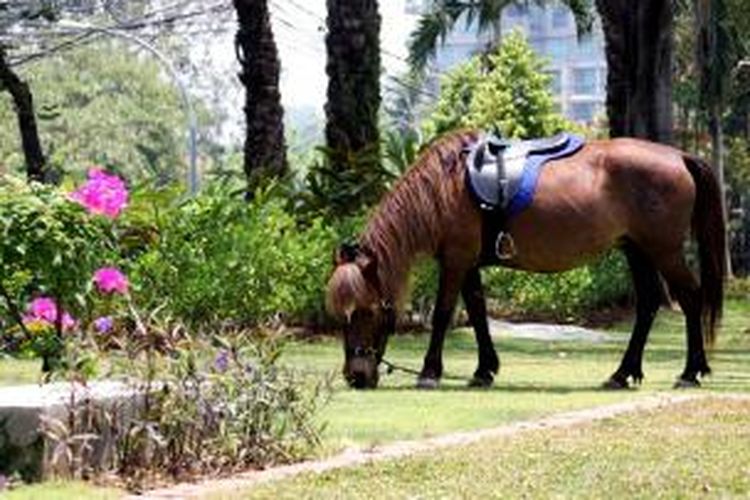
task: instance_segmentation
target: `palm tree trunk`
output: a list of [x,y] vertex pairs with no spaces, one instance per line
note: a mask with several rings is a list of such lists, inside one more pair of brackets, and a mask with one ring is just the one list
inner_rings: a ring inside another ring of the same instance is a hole
[[626,136],[640,137],[668,144],[672,141],[672,53],[673,9],[672,0],[596,0],[597,8],[602,20],[605,38],[608,69],[607,86],[607,110],[609,118],[611,137]]
[[271,24],[267,0],[233,0],[239,24],[235,39],[237,57],[241,65],[239,78],[246,90],[246,97],[244,110],[246,122],[246,136],[244,148],[244,168],[248,181],[248,191],[250,195],[260,179],[271,176],[283,176],[287,170],[286,147],[284,135],[283,116],[279,86],[280,64]]
[[325,136],[328,148],[334,153],[330,159],[335,170],[341,171],[350,168],[345,159],[356,157],[358,153],[376,148],[379,143],[378,115],[381,102],[380,83],[381,67],[379,42],[381,21],[377,0],[327,0],[328,16],[327,20],[328,34],[326,38],[327,56],[326,70],[328,77]]
[[4,47],[0,47],[0,90],[6,90],[11,94],[16,112],[26,166],[27,180],[32,181],[45,182],[46,160],[41,145],[34,111],[33,98],[28,84],[20,78],[7,63]]

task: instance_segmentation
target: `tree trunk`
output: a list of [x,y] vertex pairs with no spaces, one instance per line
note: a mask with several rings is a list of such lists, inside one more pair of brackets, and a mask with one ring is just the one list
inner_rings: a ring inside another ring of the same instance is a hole
[[244,110],[246,121],[246,136],[244,148],[244,168],[248,181],[248,192],[250,196],[260,180],[267,177],[284,175],[287,170],[286,147],[284,135],[283,116],[279,86],[280,66],[277,49],[273,35],[267,0],[233,0],[239,24],[235,39],[235,46],[241,70],[238,76],[246,91],[246,97]]
[[328,33],[326,38],[327,58],[326,72],[328,76],[327,103],[325,107],[326,119],[325,135],[328,148],[333,152],[330,159],[335,170],[340,171],[350,169],[347,158],[356,158],[359,153],[377,151],[379,146],[378,114],[381,102],[380,85],[381,64],[379,46],[379,40],[381,21],[376,0],[327,0],[328,15],[327,19]]
[[[717,101],[710,109],[709,128],[712,144],[712,160],[716,175],[722,194],[721,198],[722,210],[725,221],[729,220],[727,197],[727,193],[725,185],[725,174],[724,161],[725,157],[723,131],[721,120],[721,112],[722,106]],[[726,265],[728,277],[732,277],[731,244],[730,246],[731,239],[729,233],[729,224],[727,224],[727,242],[725,256]]]
[[26,166],[27,180],[32,181],[45,182],[46,162],[39,137],[34,110],[33,99],[29,86],[14,72],[7,62],[4,48],[0,46],[0,90],[6,90],[11,94],[16,112]]
[[608,69],[607,84],[607,112],[610,120],[610,137],[629,136],[644,138],[668,144],[672,141],[672,57],[673,7],[672,0],[596,0],[597,8],[602,20],[605,38]]

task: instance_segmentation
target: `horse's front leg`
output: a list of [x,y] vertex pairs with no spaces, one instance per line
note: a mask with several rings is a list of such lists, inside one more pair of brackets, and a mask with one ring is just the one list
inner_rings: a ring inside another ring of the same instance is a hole
[[471,324],[474,330],[478,349],[478,366],[469,385],[477,387],[488,387],[493,384],[494,376],[498,372],[500,364],[499,359],[493,345],[488,326],[485,298],[481,281],[481,275],[478,268],[473,268],[466,275],[461,292]]
[[445,335],[452,318],[458,296],[466,271],[441,265],[439,283],[439,289],[432,320],[432,331],[428,350],[425,356],[423,367],[417,381],[417,388],[436,388],[439,384],[439,380],[442,375],[443,368],[442,361],[442,353]]

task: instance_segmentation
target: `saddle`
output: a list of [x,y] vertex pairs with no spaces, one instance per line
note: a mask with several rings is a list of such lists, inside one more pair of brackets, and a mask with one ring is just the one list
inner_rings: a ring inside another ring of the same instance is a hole
[[547,161],[568,156],[578,151],[585,144],[582,138],[565,132],[552,137],[521,141],[503,139],[491,134],[482,136],[466,149],[467,182],[469,190],[483,213],[483,225],[485,234],[483,238],[483,252],[489,260],[508,260],[515,256],[515,246],[511,236],[505,229],[507,220],[531,204],[541,168]]

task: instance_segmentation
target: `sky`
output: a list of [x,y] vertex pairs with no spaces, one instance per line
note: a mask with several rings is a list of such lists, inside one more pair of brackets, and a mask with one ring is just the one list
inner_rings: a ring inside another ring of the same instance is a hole
[[[282,102],[287,118],[304,116],[303,123],[295,123],[294,126],[307,127],[312,113],[320,119],[323,115],[327,87],[325,35],[326,0],[268,0],[271,13],[273,30],[281,64],[281,90]],[[194,47],[196,54],[202,54],[211,60],[211,73],[223,79],[226,74],[229,78],[219,87],[210,84],[209,88],[221,88],[218,105],[225,115],[218,133],[220,142],[235,143],[242,140],[244,93],[236,76],[238,70],[234,48],[234,30],[228,30],[208,43],[196,43]],[[406,44],[410,34],[416,24],[417,16],[405,14],[405,0],[380,0],[381,26],[381,59],[385,74],[400,75],[407,69],[405,60],[407,53]]]
[[[269,0],[272,13],[272,21],[282,66],[281,86],[282,90],[282,101],[285,107],[299,107],[312,106],[321,109],[324,103],[327,81],[325,70],[325,30],[326,0]],[[398,74],[406,69],[405,63],[397,57],[406,58],[406,44],[409,34],[415,25],[416,17],[405,13],[404,0],[380,0],[380,10],[382,18],[381,35],[382,63],[387,74]]]

